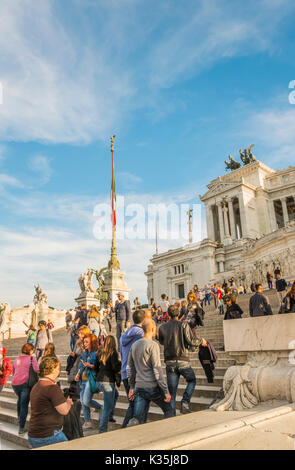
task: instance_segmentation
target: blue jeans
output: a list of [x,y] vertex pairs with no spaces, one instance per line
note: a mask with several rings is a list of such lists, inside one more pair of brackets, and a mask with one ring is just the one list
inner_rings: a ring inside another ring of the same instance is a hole
[[17,403],[17,412],[19,423],[19,427],[21,428],[25,428],[27,416],[28,414],[28,410],[30,399],[30,393],[31,389],[29,387],[27,381],[26,383],[19,385],[15,385],[14,384],[13,389],[16,394],[18,398]]
[[122,426],[122,428],[128,427],[127,426],[130,420],[131,419],[133,418],[134,410],[134,401],[130,400],[129,400],[128,396],[129,394],[130,388],[127,377],[126,379],[123,379],[123,383],[127,397],[129,402],[129,406],[126,412]]
[[167,403],[163,400],[165,399],[164,392],[158,386],[153,388],[135,388],[134,418],[138,420],[140,424],[144,423],[145,417],[151,401],[161,408],[164,414],[165,418],[169,418],[174,416],[173,410],[170,403]]
[[77,340],[78,340],[78,336],[76,335],[71,335],[70,342],[70,348],[73,353]]
[[191,398],[196,386],[196,379],[194,371],[188,362],[180,361],[169,361],[166,365],[167,384],[168,386],[169,392],[171,395],[171,404],[175,417],[176,413],[176,397],[179,380],[180,376],[183,376],[187,382],[187,386],[184,392],[181,402],[190,403]]
[[211,298],[210,294],[206,294],[205,297],[205,306],[208,301],[208,305],[210,305],[210,302]]
[[119,395],[117,388],[115,386],[115,394],[114,405],[110,415],[109,419],[112,419],[113,417],[116,405]]
[[108,428],[108,422],[114,411],[115,406],[116,402],[116,388],[114,383],[104,382],[97,382],[98,389],[103,393],[104,404],[102,414],[100,418],[98,431],[101,433],[107,432]]
[[90,409],[91,407],[96,409],[97,411],[101,409],[102,405],[96,401],[92,399],[93,395],[93,394],[90,389],[90,385],[88,380],[80,382],[80,399],[82,406],[83,411],[84,419],[85,422],[89,422],[91,418],[90,413]]
[[61,430],[55,430],[53,435],[48,437],[42,438],[34,438],[28,437],[29,445],[33,448],[43,447],[48,445],[69,441]]
[[[122,428],[128,427],[127,426],[129,422],[133,417],[134,415],[134,400],[129,400],[128,395],[129,397],[130,386],[127,378],[125,379],[123,379],[123,383],[127,397],[129,402],[129,406],[126,412],[122,426]],[[148,406],[147,408],[145,411],[144,424],[147,420]]]

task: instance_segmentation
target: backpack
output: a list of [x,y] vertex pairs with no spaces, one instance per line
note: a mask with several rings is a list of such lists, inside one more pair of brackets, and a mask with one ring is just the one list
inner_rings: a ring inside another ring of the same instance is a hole
[[236,311],[232,311],[229,313],[230,319],[235,319],[242,318],[241,315],[241,314],[237,309]]
[[35,332],[31,332],[29,336],[29,341],[35,342]]
[[100,330],[100,326],[96,318],[92,317],[90,318],[89,318],[88,322],[88,326],[91,331],[96,330]]

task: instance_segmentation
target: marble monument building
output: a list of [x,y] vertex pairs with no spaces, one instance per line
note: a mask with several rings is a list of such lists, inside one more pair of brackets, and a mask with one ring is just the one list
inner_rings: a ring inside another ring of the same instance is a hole
[[206,211],[207,238],[198,243],[191,243],[177,249],[154,255],[146,273],[148,286],[147,290],[148,300],[152,297],[158,302],[162,293],[166,293],[172,300],[185,298],[194,284],[203,286],[207,283],[222,282],[234,276],[238,283],[248,286],[253,281],[266,285],[266,271],[273,273],[276,266],[280,266],[286,279],[295,279],[295,166],[276,171],[254,157],[245,162],[240,151],[244,166],[235,161],[236,169],[228,167],[232,171],[211,181],[208,185],[208,191],[199,198],[204,203]]

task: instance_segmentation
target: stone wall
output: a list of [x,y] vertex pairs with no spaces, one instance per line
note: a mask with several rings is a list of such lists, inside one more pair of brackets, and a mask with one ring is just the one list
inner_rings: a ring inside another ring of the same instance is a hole
[[[10,308],[8,309],[5,320],[1,328],[1,333],[0,341],[3,335],[5,339],[9,337],[16,338],[25,336],[25,332],[30,324],[31,320],[31,315],[34,308],[34,304],[30,304],[26,306],[10,310]],[[65,326],[65,316],[66,310],[60,310],[49,308],[46,316],[45,314],[45,320],[50,319],[53,323],[56,330]]]

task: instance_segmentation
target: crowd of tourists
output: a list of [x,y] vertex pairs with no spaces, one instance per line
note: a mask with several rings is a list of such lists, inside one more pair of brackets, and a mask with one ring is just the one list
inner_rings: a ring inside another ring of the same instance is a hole
[[[98,433],[108,432],[109,422],[115,422],[114,415],[119,394],[118,390],[122,382],[129,404],[121,427],[133,426],[147,422],[150,403],[154,402],[162,411],[166,419],[176,415],[176,399],[179,381],[182,375],[187,384],[180,402],[180,413],[191,412],[190,404],[196,385],[196,376],[190,364],[190,352],[196,352],[209,383],[214,381],[214,365],[217,355],[213,345],[198,333],[198,328],[204,325],[206,306],[213,302],[219,314],[224,315],[225,320],[242,318],[243,312],[238,303],[240,293],[232,277],[228,282],[221,285],[206,286],[201,290],[196,284],[188,294],[186,300],[171,302],[166,294],[162,295],[158,306],[152,298],[148,309],[141,309],[138,300],[132,312],[129,301],[120,292],[114,307],[111,301],[104,310],[92,305],[88,310],[85,304],[76,309],[75,315],[66,312],[66,329],[69,335],[69,354],[67,360],[68,387],[62,390],[60,381],[61,361],[56,354],[52,333],[54,324],[40,320],[37,331],[31,327],[27,332],[27,339],[21,350],[21,354],[11,364],[4,347],[0,347],[0,393],[6,384],[8,377],[12,375],[12,387],[17,396],[17,410],[20,435],[27,433],[30,446],[34,448],[81,437],[85,431],[93,429],[91,408],[99,413]],[[288,285],[279,271],[276,275],[276,288],[281,304],[279,313],[295,312],[295,282]],[[256,284],[249,302],[249,312],[251,317],[273,314],[271,306],[261,284]],[[160,356],[160,345],[163,345],[166,374],[165,379]],[[31,407],[30,420],[26,428],[29,403]],[[102,398],[99,402],[94,395],[100,393]],[[117,327],[113,335],[113,323]],[[81,411],[83,411],[83,426],[81,420]]]
[[[68,313],[66,318],[67,328],[70,335],[70,351],[67,361],[68,387],[62,390],[59,380],[61,369],[61,361],[56,354],[51,332],[45,322],[40,322],[34,341],[28,331],[27,341],[22,347],[20,356],[15,359],[13,363],[6,356],[6,348],[0,348],[0,392],[6,384],[8,377],[12,374],[12,386],[18,398],[17,407],[20,435],[28,432],[28,439],[31,447],[35,448],[83,436],[84,431],[93,428],[91,417],[91,408],[99,412],[98,434],[108,431],[109,422],[115,422],[114,413],[119,394],[118,390],[122,381],[128,400],[128,407],[121,427],[133,426],[147,421],[149,407],[152,400],[163,411],[164,417],[168,418],[176,415],[176,396],[180,375],[188,382],[180,404],[180,413],[190,413],[190,403],[196,384],[195,374],[190,364],[190,351],[198,351],[200,360],[208,374],[208,381],[213,380],[212,370],[208,363],[214,363],[217,357],[213,346],[203,338],[199,338],[187,314],[187,321],[179,321],[179,305],[168,305],[167,312],[169,321],[157,327],[150,310],[137,309],[132,313],[129,300],[125,300],[123,294],[119,294],[118,301],[113,308],[111,302],[103,313],[93,306],[89,309],[84,305],[77,309],[75,317],[70,320]],[[166,367],[166,379],[162,368],[159,343],[164,346],[164,359]],[[116,337],[112,335],[112,313],[116,321]],[[196,309],[195,294],[190,296],[191,310]],[[93,396],[101,391],[102,397],[101,403]],[[29,403],[31,408],[30,419],[26,428]],[[80,419],[81,407],[83,412],[83,427]]]

